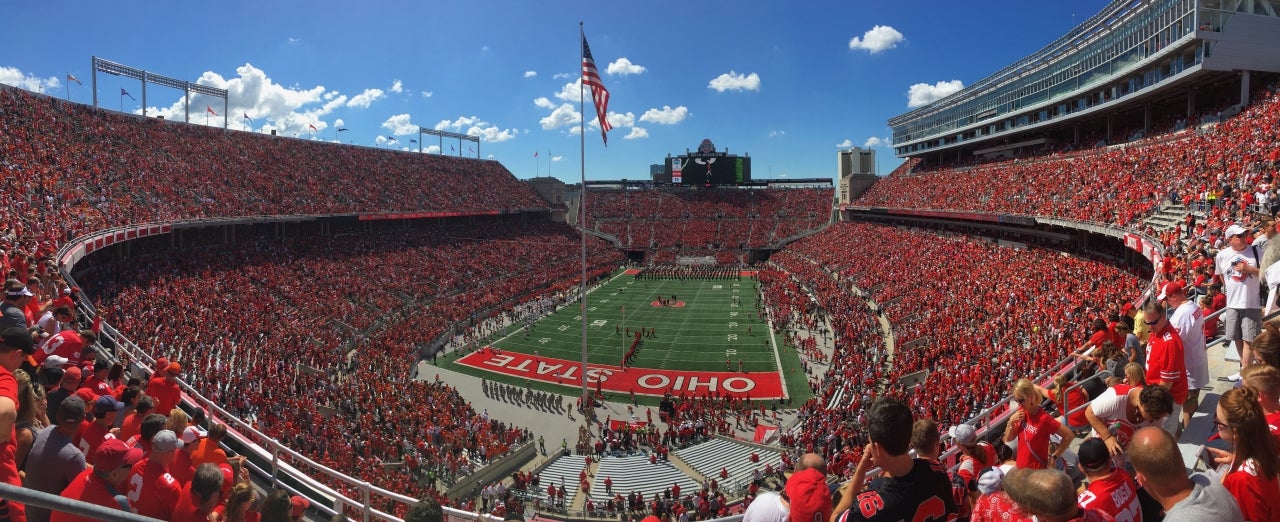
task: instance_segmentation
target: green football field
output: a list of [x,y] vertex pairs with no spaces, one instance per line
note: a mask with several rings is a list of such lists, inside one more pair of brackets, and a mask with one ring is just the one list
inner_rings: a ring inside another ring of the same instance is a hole
[[[638,328],[652,329],[655,336],[643,338],[630,367],[664,370],[709,371],[782,372],[790,396],[797,405],[811,396],[795,351],[783,345],[781,336],[773,336],[756,302],[758,283],[753,277],[730,280],[638,279],[621,271],[587,294],[588,363],[618,367]],[[497,334],[489,344],[502,350],[576,362],[581,360],[581,320],[579,304],[573,303],[534,323],[530,329],[509,328],[507,334]],[[441,360],[443,365],[457,371],[522,385],[527,382]],[[678,306],[655,306],[655,300],[674,298]],[[545,388],[564,393],[564,388]]]

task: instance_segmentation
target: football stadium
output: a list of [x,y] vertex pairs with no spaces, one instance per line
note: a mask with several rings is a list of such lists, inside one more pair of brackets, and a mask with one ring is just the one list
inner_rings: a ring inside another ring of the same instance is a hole
[[[482,155],[523,132],[465,118],[426,128],[390,119],[371,147],[344,141],[344,121],[301,120],[232,124],[245,89],[92,56],[91,71],[57,82],[0,84],[0,267],[6,275],[0,350],[0,520],[718,521],[991,520],[1280,520],[1280,240],[1280,104],[1280,2],[1273,0],[1113,0],[996,68],[971,71],[979,79],[888,118],[883,148],[841,146],[835,173],[772,175],[782,153],[751,154],[732,142],[669,143],[648,176],[585,174],[591,161],[664,124],[672,109],[620,116],[608,107],[643,68],[624,59],[608,64],[582,33],[571,105],[538,98],[537,107],[575,116],[561,132],[578,147],[579,177],[552,178],[553,159],[533,154],[538,170]],[[148,106],[147,87],[181,91],[179,116]],[[369,107],[382,90],[358,100],[330,91],[308,103]],[[752,90],[747,76],[733,73],[707,85],[719,93]],[[894,28],[878,26],[848,46],[868,48]],[[902,163],[882,175],[876,153]],[[72,82],[94,93],[72,100]]]

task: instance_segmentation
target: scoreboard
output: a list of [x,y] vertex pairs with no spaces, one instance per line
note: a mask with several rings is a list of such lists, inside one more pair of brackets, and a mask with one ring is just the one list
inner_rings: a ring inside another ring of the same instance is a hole
[[672,185],[703,186],[730,186],[751,182],[751,158],[747,156],[738,156],[716,151],[709,139],[704,139],[699,147],[698,151],[679,156],[667,158],[662,181],[670,180]]

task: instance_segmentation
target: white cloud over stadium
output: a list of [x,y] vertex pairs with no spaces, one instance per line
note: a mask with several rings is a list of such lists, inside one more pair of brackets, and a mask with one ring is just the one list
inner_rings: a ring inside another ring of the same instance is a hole
[[760,88],[760,79],[757,73],[753,72],[747,75],[743,75],[732,71],[720,75],[709,82],[708,87],[722,93],[726,91],[758,91]]
[[55,89],[61,86],[61,82],[57,77],[53,76],[46,78],[40,78],[30,74],[26,74],[14,67],[0,67],[0,83],[17,87],[27,90],[39,93],[45,93],[49,90]]
[[627,75],[640,74],[646,71],[646,67],[631,63],[627,57],[621,57],[616,60],[607,66],[606,71],[609,75]]
[[950,81],[940,81],[932,85],[925,83],[918,83],[910,86],[907,94],[908,98],[908,108],[915,108],[923,106],[938,100],[962,90],[964,87],[962,80],[952,80]]
[[482,120],[475,116],[463,117],[452,121],[445,119],[435,125],[434,130],[445,130],[462,133],[471,136],[479,137],[484,141],[494,143],[507,141],[519,134],[516,128],[505,129]]
[[892,49],[905,40],[904,35],[892,27],[888,26],[877,25],[867,31],[860,37],[852,37],[848,45],[851,50],[864,50],[872,54],[877,54],[887,50]]

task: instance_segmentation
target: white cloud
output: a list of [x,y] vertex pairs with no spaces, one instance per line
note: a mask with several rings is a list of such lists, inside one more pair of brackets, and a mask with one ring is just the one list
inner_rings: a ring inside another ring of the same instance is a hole
[[546,109],[553,109],[557,106],[546,97],[539,97],[534,100],[535,106]]
[[551,77],[554,79],[567,79],[573,76],[572,73],[556,73]]
[[370,89],[365,89],[362,93],[352,97],[347,103],[347,107],[362,108],[368,108],[372,102],[376,101],[384,97],[384,92],[380,89],[372,88]]
[[0,67],[0,84],[6,84],[39,93],[43,93],[47,90],[55,89],[61,86],[60,80],[55,75],[47,78],[40,78],[30,74],[25,74],[16,68],[10,67]]
[[768,137],[772,138],[774,137],[781,136],[786,134],[785,131],[781,130],[773,130],[769,132]]
[[421,91],[421,96],[424,98],[430,98],[432,97],[434,93],[432,91],[428,91],[424,90],[425,91]]
[[504,129],[481,120],[475,116],[469,117],[459,117],[456,121],[442,120],[433,128],[437,130],[451,130],[455,132],[461,132],[467,135],[480,137],[483,141],[495,143],[507,141],[518,135],[518,129]]
[[622,57],[607,65],[606,72],[610,75],[623,75],[640,74],[646,71],[646,67],[631,63],[627,57]]
[[385,136],[379,135],[375,137],[375,144],[381,145],[385,144],[389,141],[388,140]]
[[486,52],[490,50],[490,48],[488,45],[484,45],[480,48],[482,52]]
[[757,73],[753,72],[745,76],[737,73],[731,70],[729,73],[722,74],[709,82],[708,87],[719,92],[725,92],[726,90],[741,91],[745,90],[754,91],[758,91],[760,87],[760,79]]
[[672,125],[683,121],[689,114],[688,109],[684,106],[679,106],[673,109],[669,106],[665,105],[661,109],[651,108],[641,115],[639,121],[665,125]]
[[612,127],[633,127],[635,122],[635,117],[633,113],[629,112],[624,114],[611,111],[607,115],[607,119]]
[[886,138],[882,138],[874,136],[870,136],[864,143],[863,148],[869,148],[882,147],[889,146],[891,142]]
[[551,159],[552,162],[561,162],[563,158],[563,156],[553,156]]
[[581,85],[581,78],[578,78],[573,82],[565,84],[558,92],[554,94],[555,98],[565,101],[576,102],[582,97],[583,97]]
[[389,90],[392,93],[402,93],[403,87],[401,80],[395,79]]
[[524,72],[523,77],[526,78],[532,78],[537,77],[537,72],[533,70],[529,70]]
[[950,81],[940,81],[932,85],[925,83],[919,83],[911,85],[907,94],[909,99],[908,104],[908,108],[914,108],[926,105],[950,95],[963,89],[964,86],[961,80],[954,80]]
[[649,136],[648,132],[644,129],[639,127],[632,127],[629,133],[623,138],[628,140],[648,138]]
[[[323,85],[307,88],[283,86],[272,81],[263,71],[247,63],[236,69],[237,77],[225,78],[216,72],[206,71],[195,82],[199,84],[227,90],[231,105],[227,108],[228,116],[234,120],[247,112],[261,126],[255,131],[264,132],[275,130],[285,135],[301,135],[310,133],[309,125],[315,125],[318,130],[324,130],[330,125],[321,119],[347,102],[347,97],[335,91],[329,91]],[[149,116],[162,116],[170,120],[181,121],[185,119],[183,100],[179,92],[167,108],[150,107],[146,110]],[[205,124],[200,107],[204,105],[216,106],[221,113],[222,100],[195,93],[191,98],[191,123]],[[212,126],[222,126],[221,118],[210,119],[208,124]]]
[[853,37],[849,43],[850,50],[865,50],[872,54],[877,54],[886,50],[895,48],[899,42],[904,41],[904,36],[897,30],[889,26],[876,25],[871,29],[865,32],[862,37]]
[[438,145],[431,145],[423,148],[422,152],[430,154],[436,154],[440,153],[441,149]]
[[386,121],[381,123],[380,127],[389,130],[395,135],[400,136],[414,134],[418,132],[419,126],[410,122],[410,114],[400,114],[389,117]]
[[846,139],[843,141],[835,145],[838,148],[845,149],[853,147],[852,140]]
[[334,121],[333,125],[338,128],[343,127],[345,124],[344,120],[340,118],[339,118]]
[[302,42],[302,38],[288,37],[287,41],[289,45],[294,46],[300,45]]
[[[547,116],[539,120],[543,130],[552,130],[563,127],[571,127],[575,132],[577,129],[576,125],[580,122],[582,117],[581,113],[576,110],[572,104],[564,103],[557,107]],[[544,97],[539,99],[546,100]]]

